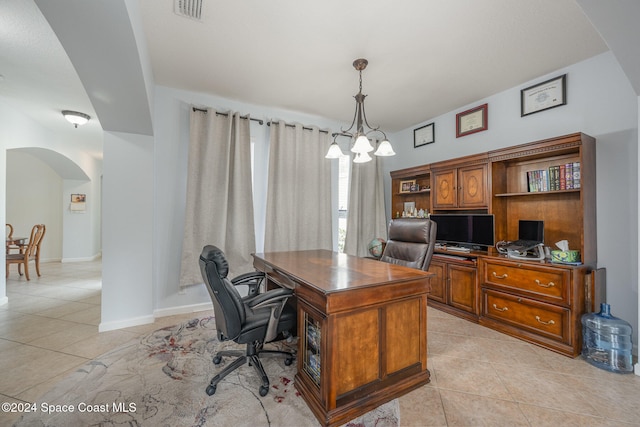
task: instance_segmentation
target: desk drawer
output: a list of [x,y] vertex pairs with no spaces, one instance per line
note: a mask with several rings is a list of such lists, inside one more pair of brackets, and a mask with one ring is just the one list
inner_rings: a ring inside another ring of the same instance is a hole
[[569,297],[570,271],[558,269],[544,265],[536,265],[523,263],[495,261],[484,261],[483,276],[483,283],[502,288],[506,290],[529,295],[534,298],[556,303],[570,304]]
[[533,333],[566,343],[570,343],[570,310],[560,307],[509,294],[487,289],[483,289],[482,315]]

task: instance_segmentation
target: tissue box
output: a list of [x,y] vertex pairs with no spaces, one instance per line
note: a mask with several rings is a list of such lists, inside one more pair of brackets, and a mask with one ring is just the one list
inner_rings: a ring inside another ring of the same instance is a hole
[[552,261],[557,262],[565,263],[569,263],[580,262],[580,252],[577,250],[570,250],[566,251],[556,250],[552,250],[551,253]]

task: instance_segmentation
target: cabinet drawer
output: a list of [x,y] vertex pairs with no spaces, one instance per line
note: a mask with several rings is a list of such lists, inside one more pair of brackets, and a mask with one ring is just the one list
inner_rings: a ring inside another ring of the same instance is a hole
[[499,292],[484,288],[483,292],[482,315],[539,335],[570,344],[570,310],[565,308],[555,306],[509,294]]
[[539,266],[522,263],[503,263],[499,261],[485,261],[483,283],[492,285],[535,298],[555,303],[563,303],[570,305],[569,293],[570,273],[569,271],[541,265]]

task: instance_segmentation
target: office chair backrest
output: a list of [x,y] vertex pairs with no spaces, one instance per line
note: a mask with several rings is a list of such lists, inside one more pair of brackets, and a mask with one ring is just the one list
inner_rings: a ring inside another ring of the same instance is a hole
[[199,261],[201,272],[213,303],[217,332],[220,340],[234,339],[240,334],[240,330],[246,319],[246,315],[243,302],[239,293],[227,277],[229,271],[228,264],[223,251],[212,245],[208,245],[203,248]]
[[384,251],[381,257],[381,261],[405,266],[423,270],[428,270],[434,250],[435,244],[437,226],[435,222],[425,218],[400,218],[391,220],[389,227],[388,238]]

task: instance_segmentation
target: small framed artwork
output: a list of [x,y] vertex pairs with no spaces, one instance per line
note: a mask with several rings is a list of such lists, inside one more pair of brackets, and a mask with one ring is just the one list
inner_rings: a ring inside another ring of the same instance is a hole
[[71,197],[70,210],[74,212],[84,212],[86,208],[86,194],[71,194]]
[[414,129],[414,148],[416,148],[428,144],[435,142],[435,123],[431,123],[416,129]]
[[411,213],[414,211],[415,207],[415,202],[413,201],[409,202],[404,202],[404,212]]
[[413,180],[409,180],[401,181],[400,184],[399,193],[410,193],[412,188],[412,187],[416,185],[416,181],[415,179]]
[[486,130],[488,129],[488,104],[484,104],[462,112],[456,115],[456,137],[459,137]]
[[566,74],[565,74],[521,90],[521,117],[563,105],[566,105]]

